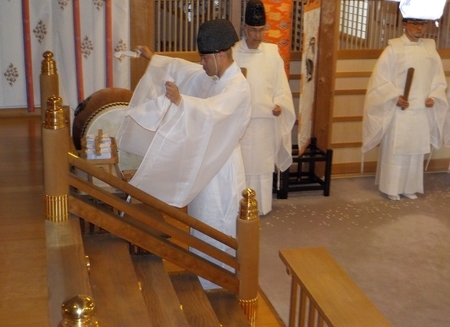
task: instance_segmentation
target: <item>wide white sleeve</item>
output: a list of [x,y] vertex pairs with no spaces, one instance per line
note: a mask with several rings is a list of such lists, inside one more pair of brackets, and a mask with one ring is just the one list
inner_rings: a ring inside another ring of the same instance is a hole
[[[435,49],[435,44],[434,40],[430,40],[430,50],[434,55],[435,64],[431,67],[433,67],[432,79],[429,97],[434,100],[434,106],[427,111],[430,131],[430,141],[434,148],[439,149],[442,145],[444,139],[450,138],[449,136],[445,136],[446,131],[444,130],[444,126],[448,110],[447,87],[446,79],[442,64],[441,58]],[[448,129],[446,133],[450,133]]]
[[[179,106],[169,119],[165,118],[163,123],[158,129],[150,145],[143,161],[130,183],[163,201],[172,205],[182,207],[189,203],[207,184],[217,173],[229,158],[243,134],[250,118],[250,105],[249,88],[239,84],[229,83],[222,89],[220,94],[205,99],[183,94],[183,98]],[[210,81],[205,73],[205,84]]]
[[[448,110],[444,121],[443,130],[443,142],[444,146],[449,147],[450,147],[450,110]],[[450,94],[448,94],[447,96],[448,98],[449,103],[450,101]]]
[[391,46],[388,46],[379,57],[375,66],[368,84],[364,103],[363,120],[363,153],[367,152],[378,145],[386,131],[396,109],[396,105],[398,98],[404,92],[391,81],[395,81],[395,55]]
[[165,92],[164,81],[169,80],[173,80],[169,73],[169,68],[172,62],[171,58],[155,55],[148,66],[146,71],[136,87],[118,131],[116,137],[119,149],[140,156],[144,156],[152,140],[157,129],[171,106],[171,102],[165,97]]
[[281,115],[275,118],[276,147],[275,164],[280,171],[285,171],[292,165],[292,129],[295,123],[296,118],[291,90],[289,84],[285,71],[283,61],[279,56],[277,72],[278,72],[275,82],[274,93],[274,98],[273,100],[274,104],[279,105],[282,109]]

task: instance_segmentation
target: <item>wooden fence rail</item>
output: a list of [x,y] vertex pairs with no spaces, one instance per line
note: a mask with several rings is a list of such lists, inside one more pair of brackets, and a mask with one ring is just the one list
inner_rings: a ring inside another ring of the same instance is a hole
[[391,325],[361,290],[323,247],[316,248],[286,249],[280,250],[280,256],[292,277],[289,327],[325,327],[391,327]]

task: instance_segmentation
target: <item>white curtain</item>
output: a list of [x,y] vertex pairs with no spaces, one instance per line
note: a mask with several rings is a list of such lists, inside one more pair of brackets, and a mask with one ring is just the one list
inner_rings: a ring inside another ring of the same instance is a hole
[[130,45],[129,26],[129,0],[0,0],[0,68],[1,72],[0,95],[0,109],[9,108],[27,108],[31,111],[40,106],[40,89],[39,85],[41,66],[44,51],[52,51],[59,74],[60,94],[64,105],[69,105],[72,113],[79,103],[96,91],[108,87],[130,88],[130,64],[128,59],[120,61],[113,57],[115,51],[129,50]]

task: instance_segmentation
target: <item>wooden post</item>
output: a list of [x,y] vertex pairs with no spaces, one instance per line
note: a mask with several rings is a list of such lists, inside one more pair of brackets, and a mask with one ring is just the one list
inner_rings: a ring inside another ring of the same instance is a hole
[[96,327],[100,326],[98,322],[95,317],[95,313],[96,309],[95,304],[92,298],[86,295],[77,295],[64,301],[62,305],[62,312],[63,318],[57,327]]
[[[155,8],[155,1],[141,0],[134,0],[130,2],[130,50],[134,50],[139,45],[147,45],[153,52],[155,49],[155,29],[156,27],[154,18],[155,16],[155,11],[160,9]],[[130,75],[131,81],[131,90],[134,90],[139,81],[145,72],[148,64],[148,60],[140,59],[142,60],[130,60],[131,70]]]
[[340,5],[341,1],[331,0],[321,0],[321,14],[319,34],[318,55],[316,67],[317,66],[315,107],[313,133],[317,140],[317,146],[322,149],[328,149],[331,144],[331,127],[333,114],[334,100],[335,75],[336,67],[338,43]]
[[254,190],[248,188],[242,192],[243,198],[240,203],[240,214],[237,221],[237,238],[238,244],[237,259],[240,264],[240,270],[236,273],[240,282],[239,293],[239,299],[240,305],[252,326],[255,326],[256,322],[258,298],[259,268],[259,237],[260,223],[258,207],[256,199],[256,194]]
[[68,160],[69,144],[69,140],[66,122],[63,110],[61,106],[61,97],[52,96],[48,99],[45,120],[42,131],[43,147],[44,175],[44,186],[46,219],[55,222],[68,221],[68,193],[69,189],[67,177],[69,172]]

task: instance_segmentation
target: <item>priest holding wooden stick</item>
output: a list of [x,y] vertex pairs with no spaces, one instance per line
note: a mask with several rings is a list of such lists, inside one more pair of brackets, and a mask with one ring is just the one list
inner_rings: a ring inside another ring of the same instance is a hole
[[437,52],[434,39],[423,39],[429,20],[405,17],[403,21],[404,34],[399,38],[389,40],[388,45],[378,59],[369,82],[365,99],[363,121],[363,154],[380,144],[375,184],[379,185],[379,190],[391,200],[400,200],[402,196],[412,200],[417,198],[416,193],[423,193],[424,154],[431,152],[431,146],[438,149],[442,144],[442,132],[444,119],[448,108],[446,93],[447,86],[441,60]]

